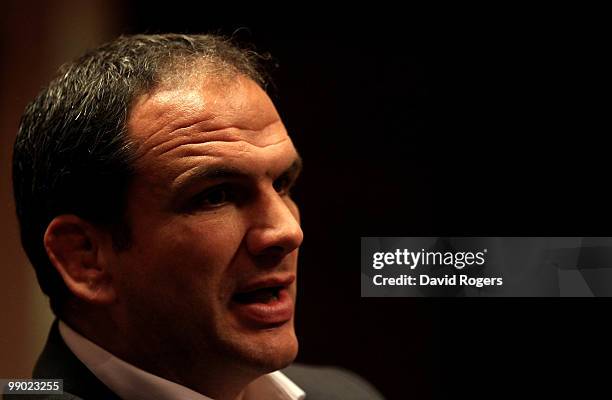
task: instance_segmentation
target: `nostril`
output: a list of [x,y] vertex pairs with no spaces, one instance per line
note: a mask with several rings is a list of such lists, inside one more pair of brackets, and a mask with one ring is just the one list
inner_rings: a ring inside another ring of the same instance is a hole
[[264,251],[264,253],[271,255],[279,255],[284,253],[286,251],[285,250],[282,246],[276,245],[275,246],[271,246]]

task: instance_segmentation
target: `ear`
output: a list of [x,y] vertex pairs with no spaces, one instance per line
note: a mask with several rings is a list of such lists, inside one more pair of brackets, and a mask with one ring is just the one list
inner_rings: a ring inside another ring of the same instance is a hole
[[61,215],[54,218],[47,227],[43,240],[46,251],[50,260],[73,295],[86,302],[101,305],[111,303],[116,299],[110,272],[110,266],[106,262],[101,251],[107,238],[107,233],[75,215]]

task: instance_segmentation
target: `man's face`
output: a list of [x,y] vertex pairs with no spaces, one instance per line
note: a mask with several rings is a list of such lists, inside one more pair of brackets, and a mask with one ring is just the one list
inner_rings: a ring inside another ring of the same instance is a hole
[[123,334],[129,339],[134,363],[147,365],[165,360],[170,366],[175,359],[193,369],[203,362],[211,370],[237,366],[252,370],[271,371],[285,366],[296,357],[297,345],[293,324],[298,248],[303,240],[298,211],[288,192],[299,171],[300,159],[272,102],[262,89],[251,80],[240,77],[223,83],[193,78],[178,88],[160,88],[137,99],[128,120],[128,132],[137,145],[136,173],[128,196],[127,215],[132,241],[130,249],[117,253],[113,274],[118,300],[112,315]]

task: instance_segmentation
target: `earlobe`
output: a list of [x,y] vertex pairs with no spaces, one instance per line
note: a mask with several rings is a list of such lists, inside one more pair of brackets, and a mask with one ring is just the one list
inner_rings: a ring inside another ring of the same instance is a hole
[[104,259],[100,253],[104,237],[103,232],[78,216],[72,215],[61,215],[54,218],[48,226],[43,239],[44,245],[49,258],[70,291],[74,296],[86,302],[94,304],[107,304],[113,301],[115,297],[109,266],[104,264]]

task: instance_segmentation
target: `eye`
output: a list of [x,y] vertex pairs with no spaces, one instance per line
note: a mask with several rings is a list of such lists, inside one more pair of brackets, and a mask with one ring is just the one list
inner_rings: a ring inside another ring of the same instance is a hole
[[232,195],[231,188],[227,185],[219,185],[206,190],[195,197],[194,202],[197,206],[206,208],[207,207],[216,207],[224,204],[232,200]]
[[273,186],[276,191],[277,192],[282,195],[286,195],[290,194],[290,191],[293,186],[294,182],[294,180],[290,177],[286,175],[283,175],[275,180],[273,183]]

